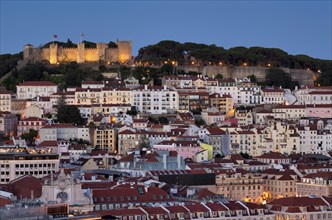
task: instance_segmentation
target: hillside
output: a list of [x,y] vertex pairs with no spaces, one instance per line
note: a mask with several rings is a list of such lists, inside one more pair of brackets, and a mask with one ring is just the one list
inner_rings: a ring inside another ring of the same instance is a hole
[[306,55],[291,55],[281,49],[275,48],[252,47],[248,48],[241,46],[231,48],[227,50],[222,47],[219,47],[215,45],[209,45],[193,43],[189,42],[181,43],[174,41],[165,40],[153,45],[149,45],[142,48],[139,51],[136,61],[143,63],[148,63],[148,65],[159,65],[168,61],[175,61],[179,66],[188,65],[221,65],[244,66],[282,67],[292,69],[309,69],[315,72],[321,69],[325,69],[329,65],[331,65],[331,61],[312,58]]
[[[32,64],[27,59],[22,61],[22,53],[12,55],[8,54],[0,55],[0,82],[8,89],[15,91],[16,85],[22,81],[33,80],[50,80],[56,83],[59,83],[62,88],[79,85],[81,81],[88,77],[97,80],[102,80],[101,72],[119,72],[123,78],[133,76],[139,79],[141,83],[147,83],[153,80],[155,84],[160,84],[163,75],[177,73],[196,74],[200,73],[205,75],[212,76],[222,75],[224,78],[235,77],[243,77],[254,75],[258,82],[264,83],[266,72],[272,67],[281,68],[291,75],[292,79],[300,84],[313,84],[313,80],[318,85],[332,85],[332,60],[327,60],[315,59],[305,55],[290,55],[284,51],[274,48],[269,48],[253,47],[249,48],[241,47],[235,47],[227,50],[221,47],[214,45],[209,45],[193,43],[181,43],[173,41],[162,41],[157,44],[145,46],[140,49],[138,55],[135,59],[136,67],[103,64],[98,62],[92,63],[77,64],[76,62],[64,63],[60,65],[50,65],[45,61]],[[68,38],[68,42],[55,42],[65,47],[77,47]],[[108,47],[113,48],[116,46],[114,42],[109,42]],[[90,47],[94,47],[96,43],[90,42],[86,42]]]

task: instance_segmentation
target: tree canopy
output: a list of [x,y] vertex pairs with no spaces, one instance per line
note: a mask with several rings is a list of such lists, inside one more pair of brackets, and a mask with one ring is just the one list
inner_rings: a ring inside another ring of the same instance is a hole
[[33,129],[29,129],[29,132],[25,133],[24,132],[21,136],[22,139],[26,140],[27,144],[30,145],[34,144],[34,142],[36,138],[38,135],[38,131]]
[[281,86],[284,88],[294,88],[295,85],[297,85],[297,82],[292,81],[291,75],[283,70],[279,68],[269,68],[271,69],[267,69],[267,72],[265,80],[267,85],[270,86],[278,87]]
[[73,105],[67,105],[65,102],[65,97],[63,96],[59,98],[57,109],[57,118],[60,123],[69,123],[78,125],[82,125],[86,123],[84,121],[80,114],[78,107]]
[[294,69],[297,68],[309,68],[313,70],[323,69],[331,61],[312,58],[305,55],[291,55],[281,49],[275,48],[252,47],[248,48],[242,46],[230,48],[227,50],[222,47],[219,47],[213,44],[211,45],[192,43],[193,42],[180,43],[175,41],[165,40],[153,45],[149,45],[141,48],[138,53],[136,60],[142,62],[146,62],[159,65],[168,60],[176,60],[179,65],[181,65],[192,62],[188,57],[193,57],[197,60],[201,61],[204,64],[212,64],[216,65],[221,62],[228,65],[240,65],[244,63],[253,66],[261,66],[282,67]]

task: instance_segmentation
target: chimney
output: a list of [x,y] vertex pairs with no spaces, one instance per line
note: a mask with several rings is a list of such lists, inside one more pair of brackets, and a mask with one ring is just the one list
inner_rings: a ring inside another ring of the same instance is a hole
[[166,91],[167,90],[167,86],[165,84],[164,86],[164,90]]
[[177,155],[177,167],[179,171],[181,168],[181,157],[179,153]]
[[163,156],[163,162],[164,168],[166,171],[167,167],[167,156],[165,153]]
[[148,89],[148,85],[144,85],[144,90],[147,90]]

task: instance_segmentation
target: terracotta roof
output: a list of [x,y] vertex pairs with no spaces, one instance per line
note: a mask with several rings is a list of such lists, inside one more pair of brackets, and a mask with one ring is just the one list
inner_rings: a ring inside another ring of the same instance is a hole
[[228,209],[223,205],[219,203],[206,202],[208,203],[204,204],[209,207],[212,211],[228,211]]
[[314,173],[311,173],[304,176],[302,177],[305,178],[312,178],[310,179],[318,178],[322,178],[326,180],[332,180],[332,172],[318,172]]
[[179,205],[174,205],[176,206],[168,206],[165,208],[171,212],[169,213],[189,213],[189,211],[185,208],[184,207]]
[[313,91],[309,92],[309,94],[316,95],[316,94],[319,95],[332,95],[332,91]]
[[300,207],[288,207],[286,211],[286,212],[291,213],[296,213],[303,212],[298,208]]
[[[7,205],[12,204],[12,201],[10,199],[2,197],[1,195],[0,197],[0,208]],[[1,95],[1,91],[0,93]]]
[[286,174],[282,176],[277,180],[286,181],[290,181],[295,179],[288,174]]
[[261,90],[266,93],[269,92],[282,92],[285,90],[278,88],[270,88],[272,89],[268,88],[263,89]]
[[314,205],[317,206],[323,206],[328,205],[320,198],[301,197],[290,197],[286,198],[276,199],[270,202],[270,204],[274,205],[289,206],[297,207]]
[[226,132],[219,128],[215,127],[209,127],[211,128],[207,128],[207,131],[212,135],[222,135],[226,134]]
[[55,86],[57,85],[52,82],[48,81],[25,81],[27,82],[23,82],[16,86]]
[[289,159],[289,158],[282,154],[278,152],[267,152],[269,153],[265,153],[262,155],[255,158],[259,158],[274,159]]
[[26,175],[24,176],[22,176],[10,182],[10,183],[12,187],[12,193],[19,198],[31,198],[32,193],[34,198],[39,198],[42,194],[42,184],[41,180],[35,177]]
[[186,208],[190,210],[191,213],[204,212],[209,212],[209,211],[204,205],[197,203],[193,203],[195,204],[190,204],[186,205]]
[[38,147],[58,147],[58,142],[54,140],[49,140],[51,141],[44,141],[39,144],[38,143]]

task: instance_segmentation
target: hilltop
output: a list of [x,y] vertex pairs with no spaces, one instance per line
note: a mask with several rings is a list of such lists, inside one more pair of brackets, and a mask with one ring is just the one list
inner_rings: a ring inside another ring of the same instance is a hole
[[[56,65],[50,65],[49,61],[45,60],[36,62],[36,57],[30,56],[30,59],[23,59],[23,52],[12,55],[8,54],[0,55],[0,82],[8,89],[14,90],[17,83],[28,80],[50,80],[59,84],[63,88],[77,85],[86,78],[91,78],[95,80],[103,80],[101,72],[119,72],[122,78],[133,76],[140,79],[140,83],[147,83],[152,80],[155,84],[160,84],[162,76],[166,74],[203,74],[211,77],[220,75],[225,78],[254,76],[258,82],[264,82],[267,71],[272,68],[281,68],[287,73],[291,75],[292,79],[300,84],[311,84],[315,81],[317,85],[332,85],[332,61],[317,59],[304,55],[291,55],[281,49],[273,48],[252,47],[248,48],[240,46],[228,49],[214,45],[209,45],[193,43],[181,43],[174,41],[160,41],[159,43],[143,47],[139,50],[138,55],[134,60],[135,63],[130,62],[122,64],[118,62],[111,63],[100,60],[97,62],[88,62],[80,63],[65,61],[65,60]],[[48,49],[52,43],[56,44],[62,48],[77,48],[79,45],[72,43],[68,38],[68,42],[48,42],[42,48]],[[85,48],[95,48],[98,44],[88,41],[84,41]],[[111,41],[104,45],[108,48],[113,48],[117,49],[117,44]]]

